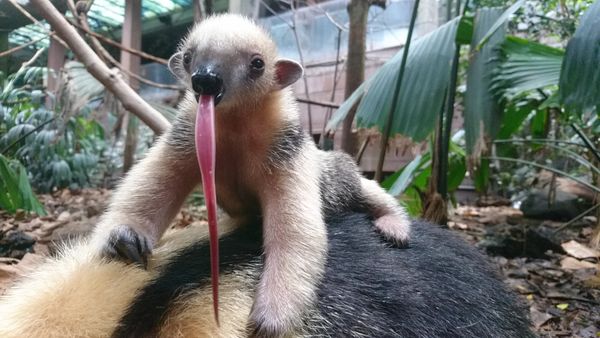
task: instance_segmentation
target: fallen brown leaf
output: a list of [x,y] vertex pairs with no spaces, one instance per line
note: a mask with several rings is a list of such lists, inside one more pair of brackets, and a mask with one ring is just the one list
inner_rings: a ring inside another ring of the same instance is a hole
[[561,267],[561,268],[569,270],[590,269],[597,269],[597,265],[586,261],[577,260],[577,259],[570,257],[566,257],[560,261]]
[[553,318],[553,316],[545,312],[538,311],[533,305],[530,309],[531,320],[535,327],[538,329],[543,325]]
[[596,250],[590,248],[574,240],[561,244],[562,248],[570,255],[576,258],[581,259],[592,258],[596,258],[600,257],[600,253]]
[[600,289],[600,271],[599,273],[595,275],[584,281],[584,285],[589,288]]

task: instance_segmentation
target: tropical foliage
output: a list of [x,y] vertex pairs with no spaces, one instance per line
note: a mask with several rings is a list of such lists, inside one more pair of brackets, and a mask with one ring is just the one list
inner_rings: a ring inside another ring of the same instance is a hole
[[12,163],[20,162],[27,169],[28,175],[23,176],[23,167],[18,166],[19,181],[29,178],[33,186],[39,191],[51,191],[57,188],[69,187],[73,188],[84,187],[90,183],[100,155],[104,149],[104,131],[100,124],[90,117],[91,110],[80,107],[78,115],[68,115],[61,113],[59,100],[44,93],[43,78],[48,70],[40,67],[26,67],[6,79],[0,94],[0,149],[6,160],[10,157]]
[[[485,193],[490,177],[495,187],[503,183],[507,167],[515,171],[515,166],[552,167],[553,162],[534,163],[530,159],[542,158],[557,143],[556,139],[562,136],[584,148],[581,152],[561,152],[555,155],[572,158],[570,170],[565,171],[555,168],[555,172],[586,182],[593,187],[598,175],[581,174],[580,168],[592,168],[591,173],[595,173],[598,166],[598,110],[600,94],[600,68],[591,64],[600,64],[600,1],[577,1],[568,10],[563,2],[535,2],[517,1],[505,10],[498,8],[482,8],[481,5],[504,5],[505,1],[476,1],[465,15],[458,16],[428,35],[415,41],[408,55],[407,72],[404,78],[391,131],[419,142],[433,136],[436,124],[448,118],[443,112],[444,98],[456,92],[450,86],[452,56],[456,45],[471,45],[468,53],[464,48],[462,53],[466,90],[457,94],[464,108],[464,143],[467,149],[461,153],[469,158],[470,175],[476,187]],[[330,121],[328,128],[333,131],[349,110],[358,103],[356,122],[358,127],[365,128],[375,127],[382,130],[390,109],[392,93],[387,89],[396,77],[402,53],[398,53],[344,103]],[[441,163],[460,154],[455,143],[454,150],[439,154],[424,153],[382,183],[394,194],[403,194],[413,212],[422,212],[417,205],[423,205],[426,178],[436,167],[431,154]],[[525,31],[535,38],[541,35],[530,33],[532,2],[538,14],[543,11],[546,42],[571,37],[565,52],[562,48],[512,35]],[[548,22],[560,7],[578,28],[560,27]],[[447,191],[452,191],[452,183],[463,179],[464,171],[454,170],[448,165]],[[540,142],[525,142],[529,147],[525,151],[522,142],[516,147],[518,139],[533,139]],[[517,159],[509,164],[499,165],[507,158]],[[449,137],[448,134],[436,133],[437,137]],[[579,23],[576,18],[586,10]],[[431,142],[432,151],[439,141]],[[520,159],[534,152],[538,155]],[[494,143],[495,138],[505,142]],[[421,197],[415,205],[415,196]]]

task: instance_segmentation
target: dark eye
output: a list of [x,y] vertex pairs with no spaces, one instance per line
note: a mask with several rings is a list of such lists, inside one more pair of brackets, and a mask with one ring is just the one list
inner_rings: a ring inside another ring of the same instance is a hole
[[184,53],[183,57],[183,61],[184,65],[189,65],[191,61],[191,54],[189,52],[185,52],[187,53]]
[[259,57],[255,57],[251,62],[251,66],[253,70],[259,71],[264,69],[265,65],[264,61]]

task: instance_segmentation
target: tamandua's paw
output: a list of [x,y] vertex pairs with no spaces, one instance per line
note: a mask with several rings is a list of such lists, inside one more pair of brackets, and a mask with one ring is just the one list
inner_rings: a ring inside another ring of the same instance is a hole
[[403,247],[407,246],[410,238],[410,221],[406,216],[402,215],[395,215],[385,215],[379,218],[374,221],[375,226],[385,239],[391,242],[395,245],[399,247]]
[[290,336],[295,321],[289,318],[292,315],[286,307],[286,301],[285,296],[278,298],[277,296],[262,292],[258,292],[250,314],[249,327],[251,337],[285,337]]
[[125,225],[120,225],[111,230],[107,242],[101,247],[101,255],[108,258],[120,260],[127,263],[134,263],[146,269],[148,256],[151,252],[152,248],[151,240],[145,236],[135,231],[131,226]]

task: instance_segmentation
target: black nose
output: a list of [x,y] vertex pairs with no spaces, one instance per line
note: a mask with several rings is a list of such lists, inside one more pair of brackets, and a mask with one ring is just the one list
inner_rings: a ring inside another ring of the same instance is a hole
[[208,95],[215,96],[219,94],[223,91],[223,81],[219,75],[213,72],[206,69],[201,69],[192,74],[192,85],[193,89],[197,94],[202,95]]

